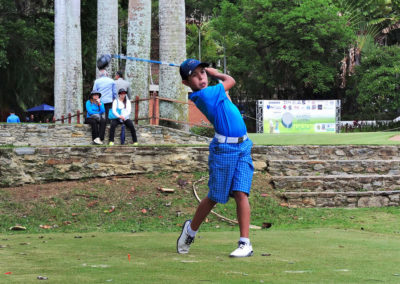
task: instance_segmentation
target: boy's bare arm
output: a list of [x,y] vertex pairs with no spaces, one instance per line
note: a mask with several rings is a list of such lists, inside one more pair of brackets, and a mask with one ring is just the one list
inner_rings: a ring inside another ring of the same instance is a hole
[[217,69],[208,67],[209,68],[205,68],[205,70],[209,76],[213,77],[217,79],[221,80],[224,87],[225,91],[227,91],[233,87],[236,83],[234,79],[230,76],[226,74],[222,73],[220,73]]

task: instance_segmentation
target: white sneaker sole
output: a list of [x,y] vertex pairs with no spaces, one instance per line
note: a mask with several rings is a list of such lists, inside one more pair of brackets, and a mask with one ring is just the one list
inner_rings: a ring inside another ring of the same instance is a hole
[[254,252],[253,254],[253,251],[252,251],[246,255],[241,256],[229,255],[229,257],[234,258],[236,258],[249,257],[253,256]]
[[191,220],[186,220],[183,225],[182,228],[181,234],[180,235],[177,240],[177,242],[176,249],[178,254],[187,254],[188,252],[189,251],[185,252],[179,252],[178,248],[179,240],[182,236],[183,232],[184,234],[184,230],[186,227],[186,222],[188,222]]

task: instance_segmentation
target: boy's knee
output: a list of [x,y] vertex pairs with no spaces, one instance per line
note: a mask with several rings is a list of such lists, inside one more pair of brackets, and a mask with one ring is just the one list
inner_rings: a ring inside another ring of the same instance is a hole
[[207,198],[206,196],[203,200],[209,204],[209,205],[214,206],[218,203],[217,202],[211,199],[207,196]]
[[244,192],[238,191],[234,191],[234,193],[233,194],[235,199],[239,201],[240,200],[246,200],[248,199],[248,195]]

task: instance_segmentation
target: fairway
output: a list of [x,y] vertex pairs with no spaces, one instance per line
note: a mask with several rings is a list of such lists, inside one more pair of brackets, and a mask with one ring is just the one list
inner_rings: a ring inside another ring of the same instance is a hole
[[[381,234],[362,231],[335,229],[309,229],[286,231],[288,230],[252,231],[252,239],[255,252],[253,257],[241,259],[232,259],[227,256],[234,248],[237,234],[233,232],[200,232],[188,255],[177,255],[175,245],[178,233],[113,233],[59,234],[18,234],[1,236],[0,262],[1,272],[0,283],[37,283],[37,276],[47,276],[50,283],[366,283],[371,282],[400,283],[400,236],[396,234]],[[131,255],[130,261],[127,254]]]
[[256,133],[249,134],[249,136],[256,145],[400,145],[400,141],[394,141],[389,139],[399,134],[399,132],[358,132],[354,133],[339,133],[331,134],[327,133],[319,134],[278,134]]

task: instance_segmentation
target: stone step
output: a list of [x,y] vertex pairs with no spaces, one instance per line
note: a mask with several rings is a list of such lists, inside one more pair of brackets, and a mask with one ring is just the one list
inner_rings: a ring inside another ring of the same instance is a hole
[[400,190],[396,190],[394,191],[374,191],[356,192],[352,191],[348,192],[284,192],[279,194],[281,198],[286,201],[289,207],[347,207],[351,208],[360,207],[375,207],[396,206],[400,206]]
[[311,176],[334,175],[351,175],[355,174],[374,175],[400,175],[400,160],[272,160],[268,162],[268,166],[267,171],[273,176]]
[[274,160],[371,160],[400,160],[400,146],[396,145],[383,145],[379,146],[361,145],[324,146],[302,145],[296,146],[255,146],[252,151],[253,155],[257,156],[262,155],[267,157],[269,161]]
[[281,190],[287,192],[349,192],[353,191],[357,192],[364,191],[380,191],[387,190],[391,191],[400,189],[400,175],[342,175],[340,176],[336,175],[326,176],[272,176],[272,182],[276,190]]

